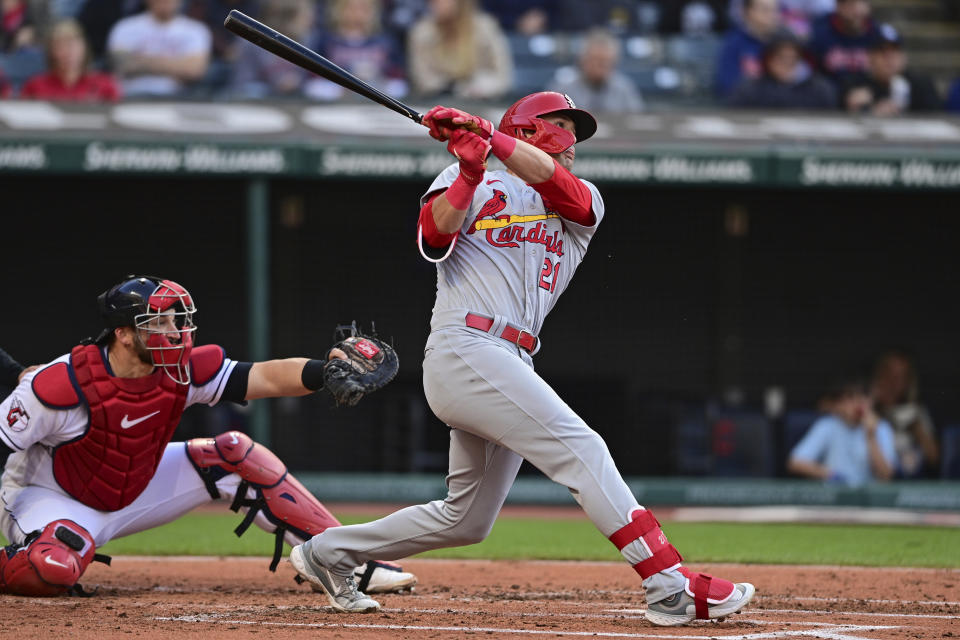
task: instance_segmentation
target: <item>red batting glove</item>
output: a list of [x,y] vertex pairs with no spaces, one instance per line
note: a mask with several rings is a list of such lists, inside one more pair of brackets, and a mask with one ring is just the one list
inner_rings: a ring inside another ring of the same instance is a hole
[[486,168],[486,161],[491,149],[490,142],[467,130],[458,128],[450,131],[450,138],[447,147],[448,151],[459,160],[460,174],[467,183],[475,186],[481,181]]
[[452,129],[466,129],[486,140],[492,137],[494,130],[493,124],[487,120],[455,108],[436,106],[424,116],[423,123],[430,128],[430,136],[442,141],[449,138]]

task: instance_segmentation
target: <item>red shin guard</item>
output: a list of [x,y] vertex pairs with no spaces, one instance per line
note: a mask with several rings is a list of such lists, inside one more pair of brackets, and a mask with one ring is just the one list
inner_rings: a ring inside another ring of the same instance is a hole
[[41,530],[30,535],[22,546],[12,545],[0,550],[0,592],[28,596],[52,596],[64,594],[74,588],[82,574],[95,557],[95,547],[93,539],[86,530],[70,520],[58,520],[48,524]]
[[[238,536],[245,532],[259,512],[276,526],[277,537],[271,570],[275,570],[281,556],[284,534],[288,531],[302,540],[306,540],[332,526],[339,526],[340,522],[298,481],[288,473],[286,467],[273,452],[241,432],[230,431],[213,438],[198,438],[186,442],[188,454],[207,484],[208,490],[215,499],[221,497],[215,483],[219,477],[204,473],[203,469],[218,468],[228,473],[237,473],[242,479],[230,508],[237,512],[242,506],[248,508],[245,518],[235,530]],[[255,498],[247,498],[248,488],[253,488],[256,494]]]

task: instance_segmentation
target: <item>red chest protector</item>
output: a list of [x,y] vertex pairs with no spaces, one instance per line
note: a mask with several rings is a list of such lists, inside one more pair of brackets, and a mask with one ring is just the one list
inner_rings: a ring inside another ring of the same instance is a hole
[[[98,345],[81,345],[72,349],[69,365],[61,362],[39,372],[33,382],[34,392],[44,404],[56,408],[68,408],[82,403],[87,404],[89,419],[85,433],[76,439],[58,446],[53,453],[54,478],[65,491],[83,504],[102,511],[116,511],[128,505],[141,494],[155,473],[166,446],[170,441],[184,410],[189,386],[176,383],[160,369],[142,378],[120,378],[109,375]],[[204,384],[219,370],[223,362],[223,352],[219,347],[208,345],[193,350],[190,367],[195,370],[196,360],[204,361],[205,379],[194,379],[194,384]]]

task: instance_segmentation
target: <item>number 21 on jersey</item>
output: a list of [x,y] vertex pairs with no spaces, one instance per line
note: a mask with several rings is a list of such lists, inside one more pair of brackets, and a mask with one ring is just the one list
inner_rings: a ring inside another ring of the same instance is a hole
[[539,283],[540,287],[552,293],[555,289],[558,277],[560,267],[560,263],[559,259],[555,264],[549,257],[546,257],[541,272],[541,277]]

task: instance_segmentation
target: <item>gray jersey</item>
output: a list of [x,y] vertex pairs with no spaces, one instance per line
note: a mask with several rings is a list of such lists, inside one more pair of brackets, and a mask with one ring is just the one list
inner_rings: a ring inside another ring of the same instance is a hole
[[[592,227],[585,227],[560,218],[557,213],[546,209],[539,193],[517,176],[502,170],[486,172],[476,190],[458,237],[442,256],[433,256],[420,237],[421,251],[427,259],[438,263],[437,295],[431,326],[433,330],[448,326],[463,326],[463,310],[494,316],[499,314],[517,326],[538,334],[547,315],[570,282],[586,251],[588,244],[604,215],[603,199],[593,184],[583,181],[590,191],[596,222]],[[450,186],[459,174],[459,164],[452,164],[434,180],[425,196]]]

